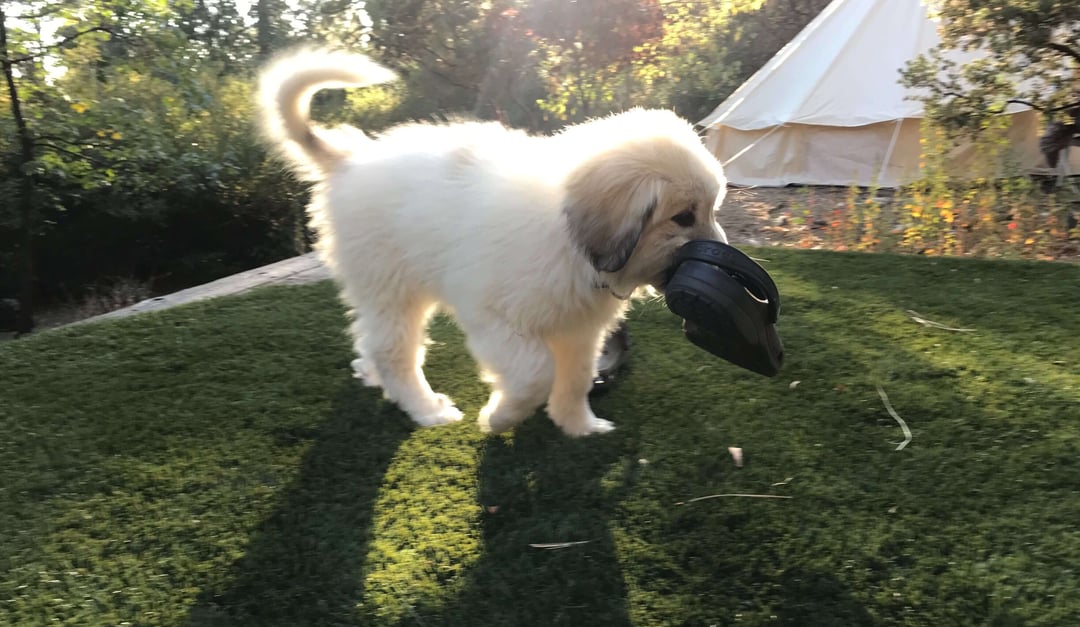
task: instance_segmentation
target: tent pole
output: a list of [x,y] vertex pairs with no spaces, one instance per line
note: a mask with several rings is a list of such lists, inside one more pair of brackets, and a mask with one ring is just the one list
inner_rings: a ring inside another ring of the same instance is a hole
[[774,132],[785,126],[781,124],[773,127],[766,133],[741,150],[730,158],[722,163],[722,166],[725,167],[729,164],[734,161],[753,148],[760,142],[767,138]]
[[1056,185],[1058,188],[1064,183],[1068,172],[1068,146],[1058,151],[1059,164]]
[[886,171],[895,147],[904,118],[898,118],[884,157],[881,168],[878,173],[879,177]]
[[1072,178],[1072,174],[1070,166],[1070,146],[1068,144],[1058,152],[1059,161],[1056,187],[1060,187],[1068,180],[1071,190],[1075,193],[1080,193],[1077,184]]

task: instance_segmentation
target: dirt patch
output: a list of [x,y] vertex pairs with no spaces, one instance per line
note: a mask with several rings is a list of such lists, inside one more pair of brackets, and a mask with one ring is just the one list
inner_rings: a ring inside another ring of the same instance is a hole
[[[784,187],[780,188],[730,188],[719,213],[719,220],[733,244],[768,245],[793,245],[807,240],[807,236],[827,225],[826,216],[835,209],[845,207],[851,195],[850,189],[839,187]],[[892,202],[892,193],[887,190],[877,191],[877,197],[884,205]],[[861,192],[860,198],[866,197],[867,193]]]
[[[780,188],[730,188],[719,213],[719,221],[727,233],[731,243],[761,246],[790,246],[813,249],[832,248],[836,240],[836,228],[851,212],[851,207],[864,205],[872,198],[881,208],[883,216],[893,216],[893,221],[903,208],[897,205],[905,200],[892,189],[854,191],[844,187],[784,187]],[[1031,258],[1060,261],[1080,262],[1080,239],[1074,238],[1064,241],[1060,239]],[[1080,213],[1080,203],[1074,202],[1075,207],[1068,228],[1074,229]],[[1010,218],[1003,213],[999,218],[1006,224]],[[898,224],[893,224],[892,229],[900,228]]]

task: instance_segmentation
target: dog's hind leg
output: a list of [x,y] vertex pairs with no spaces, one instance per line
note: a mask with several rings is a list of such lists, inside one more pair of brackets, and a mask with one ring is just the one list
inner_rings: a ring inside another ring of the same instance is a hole
[[[426,326],[435,308],[433,303],[413,300],[406,303],[398,303],[378,309],[357,307],[353,331],[358,338],[355,346],[360,356],[360,365],[365,373],[372,372],[388,399],[394,402],[420,426],[440,425],[460,420],[463,415],[446,395],[434,393],[427,381],[422,370],[425,351]],[[372,379],[365,377],[367,383],[372,384]]]
[[496,325],[486,325],[470,335],[466,328],[468,348],[485,373],[492,386],[492,391],[488,401],[479,413],[478,424],[483,432],[500,433],[511,429],[526,419],[542,406],[551,389],[554,376],[554,367],[549,350],[541,340],[520,335],[507,328]]
[[355,312],[349,312],[355,317],[350,325],[350,330],[353,340],[353,346],[356,357],[350,364],[354,372],[354,377],[361,380],[365,386],[372,387],[381,387],[381,382],[374,366],[370,360],[365,360],[361,351],[363,334],[363,328]]

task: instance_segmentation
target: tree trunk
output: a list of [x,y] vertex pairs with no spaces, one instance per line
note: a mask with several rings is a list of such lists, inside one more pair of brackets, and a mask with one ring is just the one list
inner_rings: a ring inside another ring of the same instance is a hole
[[272,14],[270,4],[273,0],[257,0],[256,10],[257,14],[257,34],[258,56],[260,60],[264,60],[268,58],[271,52],[272,32],[272,28],[271,24]]
[[6,19],[2,4],[0,6],[0,59],[9,94],[12,114],[16,126],[20,151],[16,175],[20,177],[18,200],[19,212],[19,227],[20,242],[18,262],[20,279],[19,300],[20,305],[16,325],[16,332],[21,335],[31,332],[34,327],[33,305],[34,295],[34,252],[33,203],[34,181],[29,166],[34,161],[34,141],[22,113],[18,90],[14,79],[10,53],[7,40]]
[[472,111],[473,118],[490,119],[487,114],[490,113],[493,117],[497,115],[498,109],[496,101],[496,85],[503,80],[503,67],[507,59],[510,48],[510,43],[508,35],[509,25],[501,21],[497,25],[496,43],[489,55],[488,67],[479,87]]

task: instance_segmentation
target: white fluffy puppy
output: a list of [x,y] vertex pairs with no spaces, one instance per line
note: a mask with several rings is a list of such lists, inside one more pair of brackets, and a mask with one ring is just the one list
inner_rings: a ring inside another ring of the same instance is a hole
[[412,124],[394,128],[373,139],[354,128],[322,129],[311,124],[308,101],[319,89],[369,85],[391,80],[394,74],[360,55],[307,50],[277,59],[260,77],[259,103],[266,136],[300,176],[315,183],[309,214],[321,258],[330,268],[351,311],[357,372],[422,426],[459,421],[461,413],[447,396],[433,392],[422,371],[428,319],[439,308],[453,315],[467,337],[467,346],[494,389],[478,420],[481,429],[498,433],[517,425],[546,402],[548,415],[566,434],[574,436],[610,431],[613,424],[594,415],[588,397],[602,340],[624,313],[630,296],[649,284],[660,289],[676,249],[691,239],[727,239],[713,218],[727,187],[721,167],[688,124],[669,111],[636,109],[567,128],[554,136],[533,136],[492,123]]

